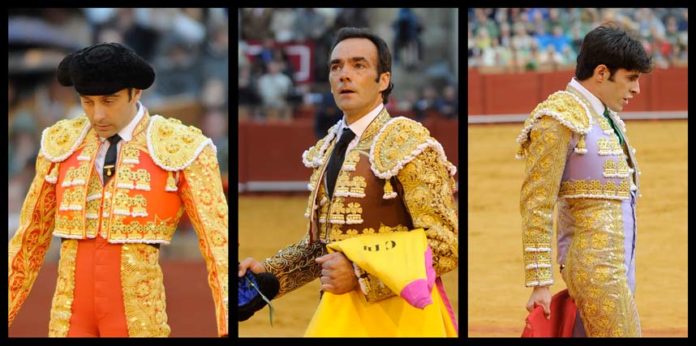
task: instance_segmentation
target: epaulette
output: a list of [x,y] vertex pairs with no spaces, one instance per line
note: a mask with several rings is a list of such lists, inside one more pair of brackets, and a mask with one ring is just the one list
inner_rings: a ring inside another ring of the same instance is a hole
[[43,130],[41,140],[41,146],[40,153],[47,159],[52,162],[61,162],[68,158],[78,147],[90,129],[90,123],[86,116],[82,116],[77,118],[60,120],[55,124]]
[[387,122],[376,136],[372,144],[369,157],[373,173],[380,178],[389,180],[392,177],[397,175],[399,171],[427,148],[432,147],[439,154],[440,158],[447,168],[451,175],[456,174],[456,167],[448,161],[441,144],[431,137],[428,129],[418,122],[405,117],[395,117]]
[[529,132],[542,116],[549,116],[555,119],[575,133],[582,135],[586,135],[590,130],[592,126],[592,118],[589,110],[585,104],[575,95],[567,91],[558,91],[551,95],[544,101],[537,105],[525,121],[523,129],[516,139],[519,145],[517,156],[518,159],[524,157],[524,148],[529,138]]
[[216,152],[216,149],[211,139],[203,135],[201,130],[193,126],[189,126],[182,124],[180,120],[172,118],[165,118],[159,115],[155,115],[151,117],[147,130],[146,138],[148,149],[153,160],[158,166],[168,171],[179,171],[184,169],[190,165],[199,155],[206,145],[211,145]]

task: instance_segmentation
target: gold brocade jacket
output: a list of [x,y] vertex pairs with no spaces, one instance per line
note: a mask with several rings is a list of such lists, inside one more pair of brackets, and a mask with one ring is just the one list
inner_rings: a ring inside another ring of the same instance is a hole
[[[334,125],[326,136],[303,154],[303,164],[313,170],[308,186],[310,193],[305,215],[309,220],[307,233],[300,241],[281,250],[275,255],[263,261],[265,268],[277,276],[280,282],[279,297],[319,277],[322,268],[313,260],[326,253],[325,244],[365,234],[411,230],[417,228],[425,229],[429,245],[433,252],[433,261],[436,274],[441,275],[455,269],[458,264],[458,224],[454,196],[456,167],[448,162],[441,146],[420,123],[403,117],[393,118],[383,109],[363,133],[356,147],[346,153],[345,160],[337,178],[333,199],[329,198],[325,190],[324,173],[335,144],[339,125]],[[355,266],[361,289],[368,301],[378,301],[395,295],[382,282]]]
[[[638,190],[640,173],[635,156],[635,150],[625,137],[625,144],[621,145],[609,121],[602,115],[596,112],[589,101],[575,88],[568,86],[567,90],[556,92],[536,106],[526,121],[517,141],[519,145],[517,159],[525,159],[526,167],[520,197],[520,209],[522,220],[522,234],[523,260],[525,268],[525,287],[548,286],[554,283],[553,278],[551,246],[554,224],[554,207],[558,208],[558,264],[563,264],[565,252],[574,233],[595,227],[583,212],[581,207],[605,205],[602,215],[611,220],[621,220],[622,207],[620,202],[630,200]],[[626,132],[625,123],[611,110],[610,115],[622,134]],[[617,202],[607,205],[607,200]],[[623,208],[635,208],[628,205]]]
[[[40,150],[36,163],[36,174],[22,208],[19,228],[9,243],[8,264],[8,323],[11,324],[30,291],[39,271],[52,236],[63,238],[58,283],[54,297],[49,329],[51,336],[64,336],[68,332],[74,281],[73,273],[77,240],[95,238],[98,234],[109,242],[123,244],[122,257],[122,283],[125,309],[130,336],[166,336],[170,332],[166,322],[163,281],[157,260],[160,250],[144,244],[169,244],[185,208],[199,238],[199,246],[208,269],[208,282],[212,290],[219,335],[228,335],[228,209],[221,182],[215,147],[196,127],[182,125],[180,121],[151,115],[146,112],[134,130],[132,140],[123,143],[119,151],[115,175],[104,187],[94,164],[101,143],[86,117],[60,121],[43,131]],[[154,268],[145,271],[137,268]]]

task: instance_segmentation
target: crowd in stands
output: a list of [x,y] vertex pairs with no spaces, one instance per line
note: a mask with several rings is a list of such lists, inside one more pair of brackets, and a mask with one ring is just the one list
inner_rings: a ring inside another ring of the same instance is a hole
[[[239,10],[239,66],[239,103],[238,112],[240,121],[255,121],[260,122],[277,121],[286,122],[293,121],[303,109],[311,109],[317,136],[323,137],[327,129],[343,116],[333,100],[328,81],[328,60],[335,33],[344,26],[370,27],[370,12],[363,8],[247,8]],[[421,74],[429,67],[423,64],[423,43],[421,37],[425,24],[411,9],[398,9],[390,25],[394,35],[389,39],[385,38],[393,55],[393,66],[402,66],[405,73]],[[403,97],[398,100],[392,95],[387,109],[397,109],[421,120],[434,113],[447,118],[458,118],[457,86],[455,82],[436,87],[425,85],[419,88],[405,91]],[[295,68],[284,48],[286,44],[311,42],[313,49],[311,72],[313,77],[310,83],[297,81]]]
[[468,66],[490,71],[510,72],[574,68],[583,38],[591,30],[605,22],[614,22],[638,36],[647,52],[653,56],[656,68],[687,65],[688,55],[688,8],[499,8],[495,9],[473,8],[468,10]]

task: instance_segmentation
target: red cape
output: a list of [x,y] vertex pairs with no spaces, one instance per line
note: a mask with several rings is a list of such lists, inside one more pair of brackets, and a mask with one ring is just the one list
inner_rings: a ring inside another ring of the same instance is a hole
[[550,307],[551,313],[551,319],[548,321],[544,315],[542,306],[536,306],[526,319],[526,325],[521,337],[572,337],[576,318],[577,308],[574,302],[568,293],[567,289],[559,292],[553,296]]

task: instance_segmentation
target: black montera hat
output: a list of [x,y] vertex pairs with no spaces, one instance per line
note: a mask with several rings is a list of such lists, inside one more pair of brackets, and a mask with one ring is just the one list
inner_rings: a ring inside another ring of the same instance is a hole
[[57,77],[62,86],[75,86],[76,91],[83,95],[104,95],[111,94],[126,88],[146,89],[151,86],[155,78],[155,73],[152,67],[132,50],[118,43],[102,43],[84,48],[65,57],[58,66]]

